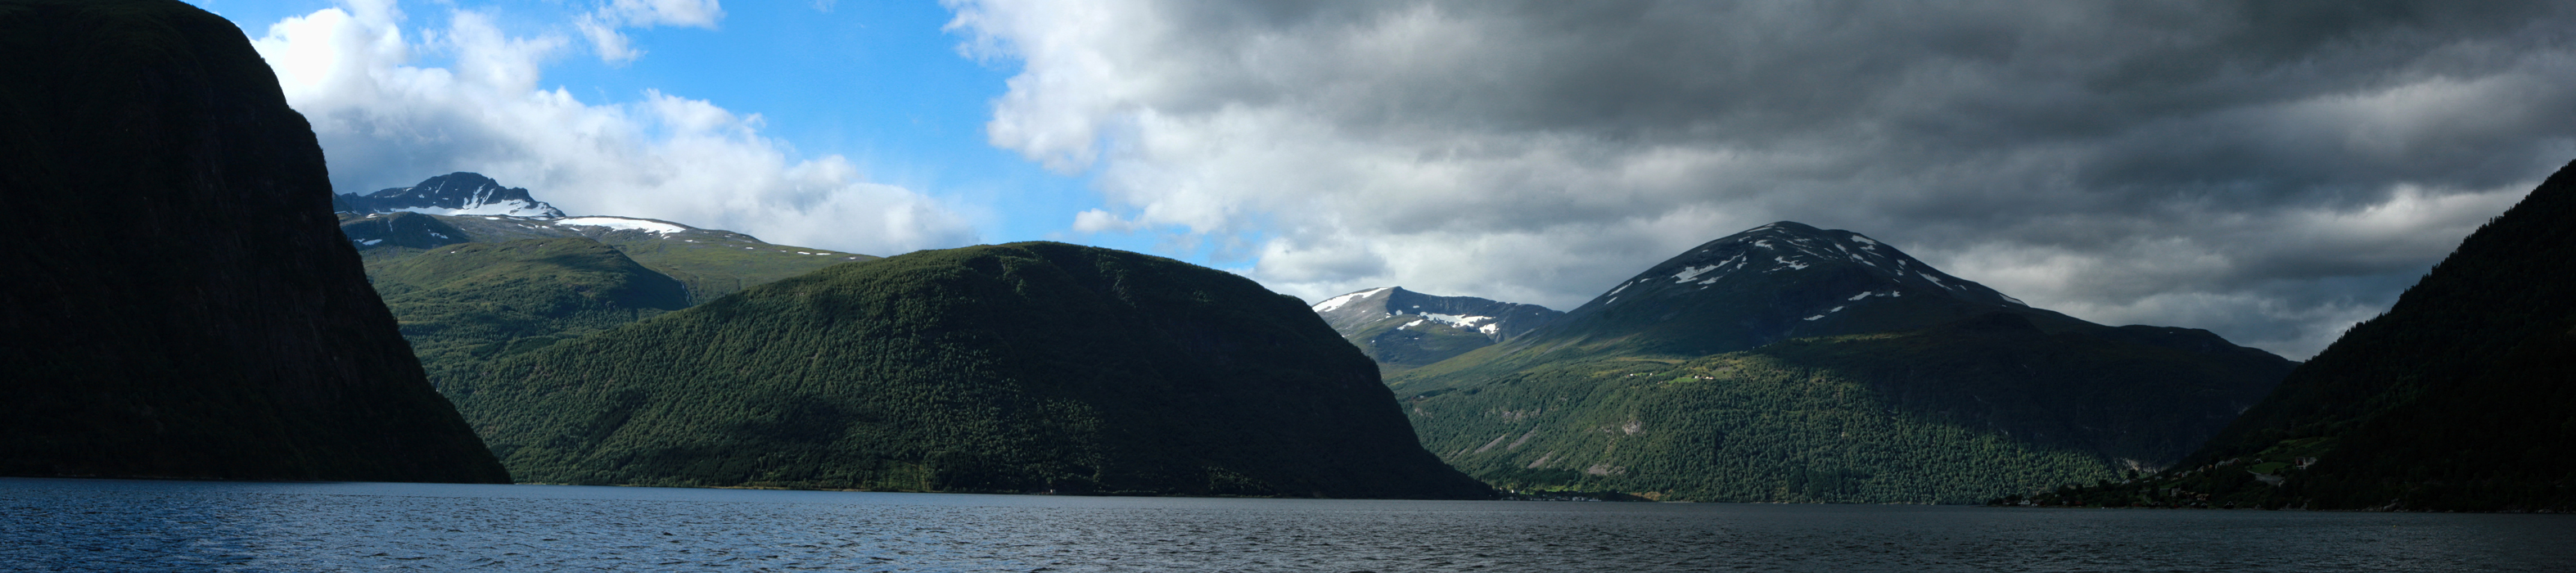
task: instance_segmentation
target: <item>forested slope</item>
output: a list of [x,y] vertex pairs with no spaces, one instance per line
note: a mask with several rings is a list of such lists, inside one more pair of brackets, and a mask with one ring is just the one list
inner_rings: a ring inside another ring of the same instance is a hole
[[1658,265],[1522,336],[1391,377],[1426,447],[1471,475],[1516,490],[1615,491],[1659,499],[1753,502],[1964,503],[2071,483],[2090,483],[2173,464],[2271,389],[2294,363],[2199,330],[2148,326],[2107,327],[2035,308],[1971,281],[1942,273],[1888,245],[1855,233],[1782,221],[1712,241]]
[[493,363],[468,386],[448,389],[520,479],[539,482],[703,486],[757,486],[932,491],[1029,491],[1361,497],[1477,497],[1487,490],[1421,450],[1370,362],[1298,302],[1238,276],[1157,257],[1055,243],[1020,243],[914,253],[873,262],[840,265]]
[[2045,333],[2017,314],[1999,313],[1919,331],[1790,340],[1751,350],[1693,358],[1613,356],[1558,362],[1489,379],[1435,378],[1399,383],[1426,446],[1464,471],[1506,488],[1629,492],[1659,499],[1754,502],[1971,503],[2000,494],[2117,478],[2133,468],[2152,468],[2182,456],[2254,398],[2286,367],[2255,359],[2227,361],[2174,349],[2125,342],[2087,333]]

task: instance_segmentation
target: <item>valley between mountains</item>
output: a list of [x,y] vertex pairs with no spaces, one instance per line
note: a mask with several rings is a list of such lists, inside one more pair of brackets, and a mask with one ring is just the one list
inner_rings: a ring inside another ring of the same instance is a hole
[[[764,243],[750,236],[659,220],[564,215],[527,192],[466,172],[365,196],[341,195],[343,229],[434,380],[520,480],[557,483],[1138,494],[1477,497],[1484,491],[1675,501],[1967,504],[2088,484],[2140,483],[2182,463],[2268,397],[2300,364],[2192,328],[2096,324],[2030,305],[1856,232],[1783,221],[1718,238],[1644,270],[1571,310],[1386,287],[1335,296],[1284,315],[1255,284],[1223,296],[1204,289],[1241,279],[1169,260],[1044,242],[928,252],[888,258]],[[1310,349],[1258,360],[1234,353],[1293,339]],[[1323,381],[1340,402],[1293,405],[1312,393],[1282,389]],[[1373,406],[1366,387],[1390,390],[1400,421]],[[1175,285],[1200,294],[1139,295]],[[1320,331],[1345,341],[1315,346]]]
[[1942,271],[1864,233],[1783,221],[1717,237],[1618,281],[1573,310],[1382,287],[1306,302],[1232,273],[1150,255],[1064,243],[1028,242],[876,255],[768,243],[750,235],[654,219],[563,212],[534,192],[470,172],[439,175],[407,187],[335,195],[314,135],[247,38],[226,20],[178,2],[9,0],[0,5],[0,37],[27,56],[0,59],[16,82],[0,82],[9,210],[0,210],[5,262],[23,279],[0,283],[0,354],[12,400],[0,401],[0,475],[64,477],[485,482],[1062,494],[1467,499],[1519,496],[1687,501],[2514,511],[2576,511],[2576,281],[2562,268],[2576,250],[2576,173],[2565,169],[2468,239],[2390,309],[2303,365],[2190,327],[2092,324]]

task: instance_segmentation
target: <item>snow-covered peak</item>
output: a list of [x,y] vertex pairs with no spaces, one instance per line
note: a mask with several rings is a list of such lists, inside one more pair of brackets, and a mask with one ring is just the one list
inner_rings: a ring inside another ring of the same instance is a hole
[[364,195],[344,194],[337,197],[344,208],[360,213],[411,212],[438,215],[477,215],[552,218],[564,217],[565,213],[547,203],[533,199],[526,189],[506,187],[491,179],[475,173],[459,172],[430,178],[410,187],[391,188]]
[[1883,292],[1894,293],[1906,290],[1935,291],[1949,297],[1983,303],[2024,306],[2020,301],[1978,284],[1942,272],[1886,244],[1852,231],[1822,229],[1794,222],[1783,221],[1757,227],[1706,243],[1611,288],[1594,304],[1602,306],[1646,300],[1656,295],[1679,296],[1722,287],[1730,281],[1800,281],[1802,276],[1873,277],[1865,280],[1886,287]]

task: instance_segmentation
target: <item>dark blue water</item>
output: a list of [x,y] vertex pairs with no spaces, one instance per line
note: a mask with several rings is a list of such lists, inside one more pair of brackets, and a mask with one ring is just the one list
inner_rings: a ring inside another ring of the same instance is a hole
[[1108,498],[592,487],[337,483],[232,483],[0,478],[0,571],[1329,571],[2576,571],[2576,516],[2331,513],[2232,511],[1987,509],[1966,507]]

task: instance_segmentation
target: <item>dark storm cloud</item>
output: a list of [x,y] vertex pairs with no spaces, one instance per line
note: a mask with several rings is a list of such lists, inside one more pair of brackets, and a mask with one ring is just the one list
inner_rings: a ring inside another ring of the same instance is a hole
[[1890,239],[1961,276],[2098,321],[2197,325],[2299,357],[2314,352],[2350,321],[2372,315],[2468,231],[2576,154],[2576,13],[2554,2],[1170,2],[1113,3],[1092,14],[998,0],[962,5],[958,27],[1021,58],[1028,66],[996,109],[994,143],[1064,165],[1096,166],[1123,222],[1267,241],[1250,259],[1253,276],[1311,298],[1378,284],[1571,306],[1637,269],[1703,240],[1784,218]]

